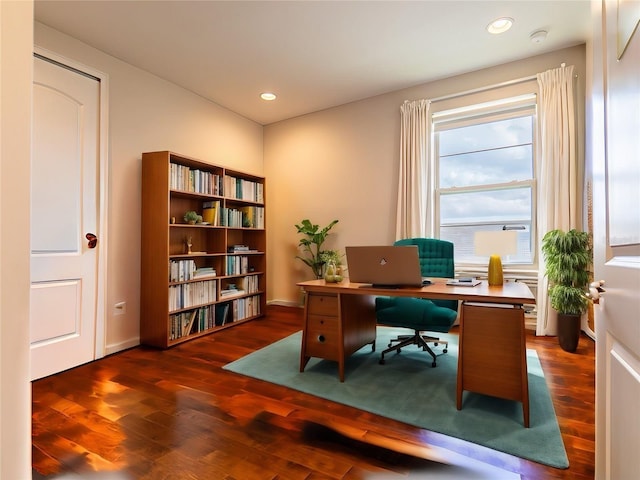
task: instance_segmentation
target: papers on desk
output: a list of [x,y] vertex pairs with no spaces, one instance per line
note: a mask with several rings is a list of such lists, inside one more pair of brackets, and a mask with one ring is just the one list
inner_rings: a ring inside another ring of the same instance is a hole
[[476,286],[481,283],[481,281],[475,278],[471,277],[464,277],[466,278],[461,278],[449,280],[446,284],[450,286],[459,286],[472,287]]

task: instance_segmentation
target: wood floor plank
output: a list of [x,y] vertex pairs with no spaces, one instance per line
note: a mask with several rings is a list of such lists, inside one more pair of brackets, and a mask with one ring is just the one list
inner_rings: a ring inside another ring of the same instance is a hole
[[554,337],[527,336],[527,347],[537,350],[551,394],[570,463],[566,470],[552,468],[316,397],[222,370],[224,365],[301,329],[302,309],[291,307],[269,306],[266,318],[236,326],[164,351],[139,346],[33,383],[33,468],[39,475],[119,471],[129,478],[144,479],[355,480],[377,475],[399,477],[437,471],[438,465],[431,460],[436,457],[455,465],[480,461],[520,475],[523,480],[552,479],[593,479],[595,436],[594,420],[595,350],[592,340],[582,337],[575,355],[560,350]]

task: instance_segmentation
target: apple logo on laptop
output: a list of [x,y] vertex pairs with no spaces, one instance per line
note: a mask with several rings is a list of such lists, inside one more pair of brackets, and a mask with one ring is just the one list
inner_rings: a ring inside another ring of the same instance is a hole
[[380,261],[380,265],[386,265],[387,263],[386,259],[383,257]]

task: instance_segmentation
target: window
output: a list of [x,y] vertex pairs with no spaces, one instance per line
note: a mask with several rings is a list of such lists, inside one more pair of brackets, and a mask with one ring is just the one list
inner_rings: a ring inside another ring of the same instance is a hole
[[535,96],[531,95],[524,100],[503,103],[494,107],[470,108],[439,112],[433,114],[435,189],[435,226],[440,238],[454,242],[457,264],[486,264],[487,258],[474,255],[474,233],[483,230],[516,230],[518,239],[517,253],[503,258],[503,264],[533,264],[535,247],[533,239],[535,200]]

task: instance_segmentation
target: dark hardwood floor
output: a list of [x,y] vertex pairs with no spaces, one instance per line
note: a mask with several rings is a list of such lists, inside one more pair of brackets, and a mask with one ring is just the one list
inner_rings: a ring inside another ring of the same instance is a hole
[[162,351],[138,347],[33,383],[33,478],[47,477],[153,479],[345,479],[438,477],[438,458],[459,465],[472,458],[521,475],[522,479],[594,479],[594,343],[583,335],[576,355],[560,350],[556,338],[527,336],[528,348],[536,349],[544,369],[571,466],[562,471],[337,404],[279,386],[255,380],[223,370],[221,366],[302,328],[302,309],[270,306],[266,317]]

